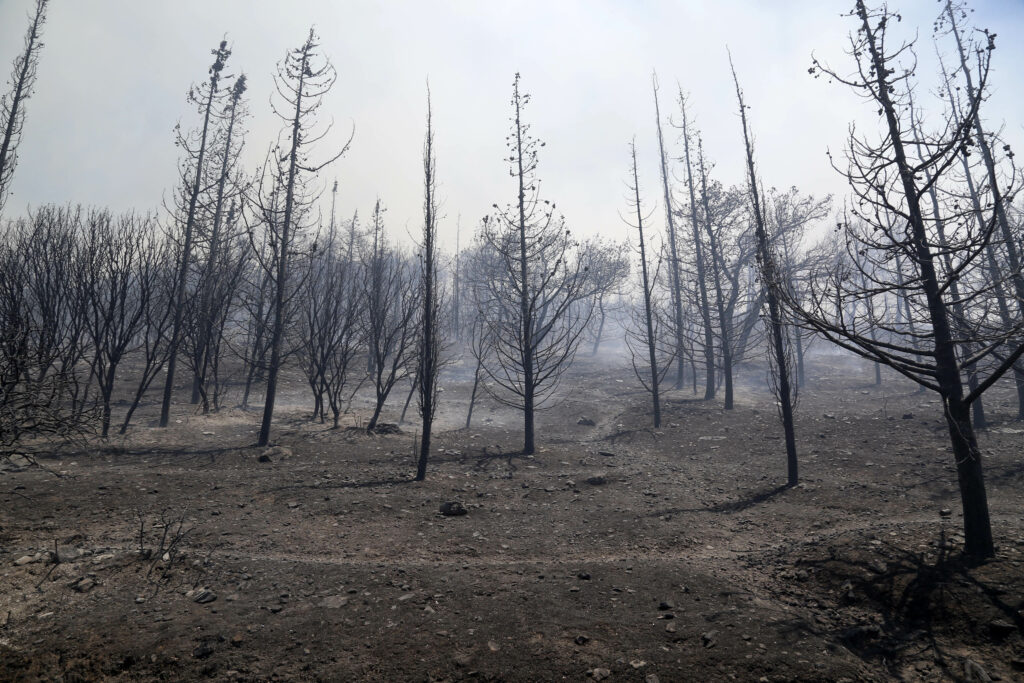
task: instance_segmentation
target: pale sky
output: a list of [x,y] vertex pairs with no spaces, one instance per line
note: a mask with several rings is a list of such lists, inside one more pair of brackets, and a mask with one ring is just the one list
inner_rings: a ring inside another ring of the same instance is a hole
[[[461,214],[464,245],[482,215],[515,197],[504,159],[513,73],[519,71],[533,100],[526,114],[535,134],[546,142],[539,163],[544,197],[557,203],[574,232],[622,239],[629,140],[636,135],[647,202],[660,206],[650,74],[656,68],[662,88],[662,113],[675,113],[676,81],[691,95],[691,110],[719,179],[728,184],[743,183],[743,148],[725,45],[730,46],[749,105],[760,175],[766,185],[798,188],[816,194],[846,194],[842,180],[827,164],[826,149],[841,152],[850,120],[874,127],[873,110],[845,88],[808,75],[812,51],[845,73],[854,65],[843,52],[853,21],[840,15],[854,4],[829,0],[378,0],[173,0],[52,0],[35,94],[27,105],[27,120],[7,218],[49,201],[108,206],[114,209],[157,209],[176,178],[175,123],[192,128],[199,120],[184,98],[190,84],[205,80],[211,51],[225,35],[234,49],[227,72],[248,74],[251,116],[246,166],[256,165],[281,126],[268,105],[275,63],[315,25],[339,78],[322,111],[336,122],[333,136],[321,143],[326,157],[356,129],[351,151],[324,174],[322,183],[339,182],[338,215],[368,214],[378,196],[388,207],[389,230],[397,237],[419,232],[422,219],[422,148],[427,78],[432,90],[445,244],[453,248],[456,218]],[[984,113],[1019,149],[1024,96],[1016,66],[1024,62],[1024,0],[976,0],[974,23],[998,32],[993,95]],[[893,0],[891,6],[902,11],[901,36],[918,32],[923,77],[932,77],[931,24],[941,7],[935,0]],[[0,67],[5,78],[21,45],[32,0],[0,0]],[[681,154],[672,130],[665,130],[673,154]]]

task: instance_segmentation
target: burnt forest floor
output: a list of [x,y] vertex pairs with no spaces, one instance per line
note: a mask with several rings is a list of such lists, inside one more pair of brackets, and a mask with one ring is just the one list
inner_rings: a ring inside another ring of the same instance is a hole
[[[538,454],[522,457],[520,418],[486,398],[477,406],[472,429],[463,429],[468,382],[446,381],[441,419],[426,483],[412,483],[415,424],[383,436],[311,423],[298,379],[278,416],[271,451],[253,447],[259,412],[228,409],[206,417],[179,403],[171,430],[152,429],[155,406],[146,406],[129,436],[53,450],[34,468],[16,460],[0,465],[0,680],[314,680],[437,681],[459,680],[764,681],[1024,680],[1024,424],[1015,422],[1009,387],[997,386],[986,399],[993,426],[981,433],[997,557],[979,567],[965,563],[956,475],[938,399],[889,374],[875,387],[871,367],[840,356],[820,355],[811,362],[796,415],[802,483],[785,489],[785,451],[772,397],[763,387],[763,369],[740,374],[735,411],[695,398],[691,387],[666,394],[663,429],[651,429],[649,400],[621,360],[580,358],[566,379],[565,400],[538,416]],[[438,507],[449,500],[464,504],[467,515],[442,517]],[[408,388],[400,388],[384,419],[395,421]]]

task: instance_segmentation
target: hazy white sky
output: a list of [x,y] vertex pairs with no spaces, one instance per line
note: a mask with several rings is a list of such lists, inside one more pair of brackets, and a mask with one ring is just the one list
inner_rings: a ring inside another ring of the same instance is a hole
[[[655,68],[662,84],[662,114],[675,112],[676,80],[690,94],[692,111],[718,178],[729,184],[742,182],[742,143],[725,46],[729,44],[748,100],[760,173],[766,185],[798,187],[814,194],[845,193],[844,185],[827,163],[826,150],[840,151],[851,119],[874,126],[870,109],[844,88],[807,75],[812,50],[844,72],[853,66],[843,51],[854,23],[840,15],[854,3],[834,0],[378,0],[173,0],[52,0],[36,91],[30,102],[8,216],[49,201],[155,210],[176,177],[173,125],[195,126],[197,117],[184,100],[189,84],[205,79],[211,51],[225,34],[234,49],[227,71],[249,75],[251,120],[247,145],[249,167],[257,163],[281,126],[268,109],[274,63],[315,24],[339,77],[323,111],[337,122],[333,138],[321,142],[325,156],[356,129],[351,151],[325,173],[324,184],[339,180],[339,214],[368,213],[378,195],[388,207],[389,229],[397,236],[420,229],[426,78],[432,89],[446,243],[454,247],[455,220],[461,213],[464,241],[492,204],[511,201],[514,189],[504,160],[512,76],[518,70],[534,99],[526,115],[536,135],[547,142],[539,166],[545,197],[558,203],[573,231],[621,238],[629,139],[636,135],[647,199],[660,205],[650,73]],[[1024,63],[1024,1],[976,0],[975,23],[998,32],[994,79],[996,91],[985,111],[1015,143],[1020,136],[1024,101],[1017,65]],[[912,38],[916,28],[924,71],[931,71],[931,23],[941,7],[936,0],[893,0],[905,19],[899,28]],[[32,0],[0,0],[0,64],[6,74],[21,45]]]

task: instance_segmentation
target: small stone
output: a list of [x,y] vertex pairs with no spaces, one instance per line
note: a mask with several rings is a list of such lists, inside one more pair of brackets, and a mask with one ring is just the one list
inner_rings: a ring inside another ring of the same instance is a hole
[[645,676],[645,683],[661,683],[659,678],[655,673],[650,673]]
[[708,648],[714,647],[717,643],[716,637],[718,632],[715,630],[713,630],[702,634],[701,638],[703,647]]
[[296,502],[290,502],[286,504],[289,509],[296,509],[300,507],[300,503]]
[[206,604],[211,603],[217,599],[217,596],[214,592],[204,588],[194,595],[193,601],[200,604]]
[[86,593],[97,584],[92,578],[87,577],[83,577],[71,584],[71,588],[77,592],[82,593]]
[[585,483],[592,486],[601,486],[607,483],[605,477],[601,476],[593,476],[585,479]]
[[270,456],[265,453],[261,454],[258,458],[258,462],[263,463],[268,463],[272,462]]
[[670,622],[665,627],[665,632],[672,634],[676,633],[677,629],[674,623]]
[[411,599],[415,596],[415,594],[410,592],[402,595],[398,599],[399,602],[403,602],[407,601]]
[[23,566],[35,562],[36,558],[32,556],[26,555],[21,557],[14,561],[14,566]]
[[492,652],[496,652],[500,651],[500,646],[496,641],[491,640],[487,642],[488,649]]
[[589,580],[591,579],[591,575],[589,573],[585,572],[581,572],[577,574],[577,578],[581,580]]
[[614,457],[617,455],[613,452],[607,451],[598,451],[598,455],[600,456],[607,457]]
[[948,508],[944,508],[939,511],[940,516],[946,518],[951,517],[952,513],[952,510]]
[[467,510],[461,502],[455,501],[449,501],[441,504],[439,508],[440,513],[445,516],[462,516],[467,514]]
[[906,420],[910,420],[915,418],[913,413],[905,413],[902,415],[902,419]]
[[599,681],[607,679],[611,676],[611,671],[606,668],[602,668],[598,667],[593,669],[588,672],[591,677],[595,680]]
[[631,660],[630,665],[632,668],[637,670],[642,668],[646,666],[647,662],[643,660]]
[[244,641],[244,637],[242,633],[237,633],[231,637],[230,642],[233,646],[237,647],[241,645]]
[[582,646],[588,644],[591,639],[587,636],[582,634],[577,636],[574,640],[575,644]]
[[670,610],[674,608],[674,604],[669,601],[663,601],[659,603],[658,608],[659,611],[666,611]]
[[577,425],[584,426],[589,426],[591,427],[596,426],[596,423],[591,419],[587,417],[580,417],[578,421],[577,420]]

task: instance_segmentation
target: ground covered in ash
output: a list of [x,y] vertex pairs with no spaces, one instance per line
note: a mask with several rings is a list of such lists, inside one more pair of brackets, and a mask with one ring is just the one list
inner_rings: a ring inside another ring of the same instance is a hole
[[[763,382],[763,370],[746,371],[734,412],[694,398],[691,388],[667,394],[663,429],[650,428],[649,404],[626,366],[616,361],[581,358],[567,379],[566,400],[538,417],[538,454],[522,457],[517,415],[484,400],[469,430],[461,429],[469,384],[452,380],[445,385],[443,419],[426,483],[413,483],[413,425],[379,436],[309,423],[301,407],[282,411],[273,450],[254,448],[257,413],[231,409],[206,418],[179,404],[173,429],[152,429],[150,411],[128,437],[52,453],[41,460],[45,470],[8,462],[0,475],[0,680],[306,680],[443,681],[468,680],[751,681],[1024,680],[1024,424],[1014,421],[1008,388],[998,387],[986,406],[995,423],[981,434],[998,555],[975,567],[960,558],[963,539],[955,472],[937,399],[890,375],[875,387],[871,367],[837,357],[819,357],[810,367],[797,414],[802,484],[786,489],[784,447],[772,398],[753,384]],[[460,503],[466,515],[440,515],[445,502]],[[405,393],[388,412],[396,420]]]

